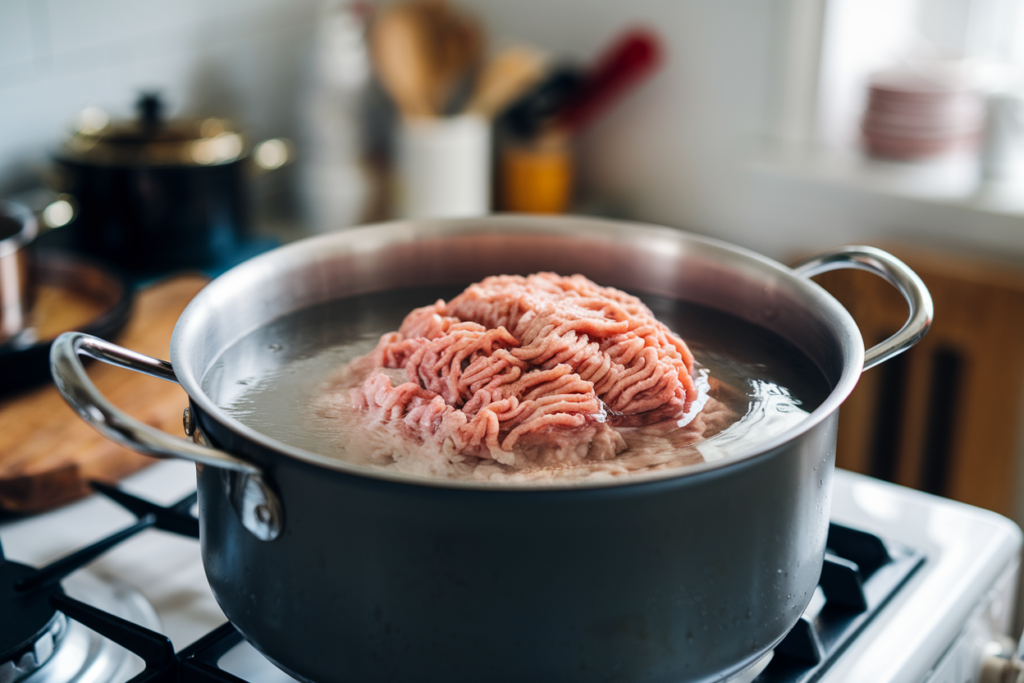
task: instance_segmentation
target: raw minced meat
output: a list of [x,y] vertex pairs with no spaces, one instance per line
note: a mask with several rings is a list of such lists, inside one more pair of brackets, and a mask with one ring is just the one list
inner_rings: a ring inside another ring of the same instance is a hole
[[349,363],[331,382],[320,410],[325,414],[341,412],[394,439],[392,458],[397,461],[403,444],[418,453],[432,451],[459,470],[491,462],[501,470],[557,469],[614,460],[634,445],[648,448],[653,440],[669,448],[695,441],[725,426],[735,415],[723,404],[697,390],[693,356],[683,341],[658,320],[639,299],[613,288],[599,286],[584,277],[540,273],[524,277],[504,275],[486,278],[455,298],[411,311],[397,331],[383,335],[374,351]]

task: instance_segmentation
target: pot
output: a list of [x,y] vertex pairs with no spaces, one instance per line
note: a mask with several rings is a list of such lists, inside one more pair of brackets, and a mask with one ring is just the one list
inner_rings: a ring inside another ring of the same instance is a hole
[[34,300],[34,291],[29,252],[29,246],[38,233],[38,221],[29,209],[17,203],[0,200],[0,347],[8,344],[19,345],[31,334],[31,311]]
[[0,199],[0,353],[14,349],[20,349],[36,341],[33,326],[33,309],[36,297],[38,273],[34,265],[34,243],[38,235],[50,229],[62,226],[74,217],[74,207],[69,198],[61,195],[54,197],[42,190],[37,193],[26,193],[24,198],[35,200],[30,203]]
[[80,213],[72,230],[74,248],[129,272],[144,273],[182,267],[209,267],[229,258],[249,232],[247,180],[252,170],[270,170],[284,165],[290,159],[290,145],[280,138],[264,141],[250,149],[242,132],[225,118],[165,119],[160,100],[152,94],[140,98],[137,119],[111,122],[102,110],[87,109],[78,129],[55,155],[55,186],[77,199]]
[[[258,257],[220,276],[196,297],[180,318],[172,335],[170,364],[74,332],[59,339],[51,356],[56,385],[80,416],[109,437],[144,453],[196,461],[202,556],[211,588],[228,618],[256,648],[292,676],[311,681],[707,681],[723,679],[752,665],[782,639],[805,609],[818,582],[826,542],[838,409],[863,370],[907,348],[924,334],[932,320],[929,294],[915,274],[889,254],[867,247],[840,248],[792,269],[738,247],[676,230],[582,218],[498,216],[477,219],[398,222],[309,238]],[[819,366],[833,389],[821,405],[797,425],[732,458],[667,472],[661,478],[545,488],[434,480],[363,468],[282,444],[234,420],[204,392],[202,380],[224,350],[246,333],[300,308],[356,294],[424,285],[465,284],[495,273],[526,273],[540,270],[583,274],[600,284],[706,304],[769,328],[790,340]],[[80,354],[180,383],[191,398],[185,421],[191,443],[152,429],[117,410],[90,384]],[[808,277],[835,268],[862,268],[881,275],[898,287],[910,304],[910,318],[902,330],[865,354],[859,330],[845,309]]]

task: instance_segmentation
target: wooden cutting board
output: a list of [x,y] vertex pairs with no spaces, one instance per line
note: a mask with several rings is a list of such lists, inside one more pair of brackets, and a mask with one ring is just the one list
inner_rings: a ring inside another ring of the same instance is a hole
[[[52,384],[0,401],[0,508],[20,512],[38,512],[69,502],[90,493],[87,482],[92,479],[114,481],[152,463],[154,459],[134,453],[113,443],[92,429],[73,412]],[[187,395],[178,385],[94,361],[87,366],[90,377],[106,397],[129,414],[154,427],[183,437],[182,413],[187,404]],[[186,305],[209,280],[202,275],[177,275],[138,292],[131,318],[116,342],[126,348],[159,358],[168,359],[170,339],[174,325]]]

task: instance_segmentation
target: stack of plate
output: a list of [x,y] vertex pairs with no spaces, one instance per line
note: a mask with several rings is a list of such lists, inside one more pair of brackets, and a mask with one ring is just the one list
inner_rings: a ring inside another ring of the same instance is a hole
[[870,78],[868,100],[862,122],[863,142],[868,154],[879,157],[903,160],[920,160],[972,149],[977,146],[984,123],[984,105],[980,90],[972,79],[962,71],[936,67],[903,67],[878,73]]

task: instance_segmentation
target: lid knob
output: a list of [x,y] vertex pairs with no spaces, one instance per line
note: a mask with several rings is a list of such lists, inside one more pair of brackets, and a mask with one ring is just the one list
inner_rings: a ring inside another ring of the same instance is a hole
[[158,92],[147,92],[141,94],[136,106],[139,118],[143,126],[150,127],[154,127],[161,122],[163,105]]

